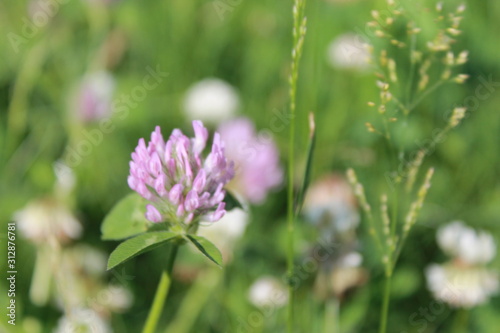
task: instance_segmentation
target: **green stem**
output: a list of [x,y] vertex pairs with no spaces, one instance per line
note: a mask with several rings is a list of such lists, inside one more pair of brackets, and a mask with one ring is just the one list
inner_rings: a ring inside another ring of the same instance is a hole
[[287,261],[288,271],[287,273],[289,281],[288,286],[289,295],[288,316],[288,332],[292,332],[293,328],[293,315],[294,293],[294,289],[291,283],[291,279],[294,271],[294,202],[293,198],[294,180],[294,148],[295,126],[295,111],[293,107],[291,110],[291,119],[289,142],[289,154],[288,177],[288,200],[287,224],[288,236],[288,254]]
[[159,319],[163,310],[166,299],[168,295],[172,280],[172,271],[175,259],[177,255],[179,244],[177,243],[173,243],[167,260],[166,267],[162,273],[161,277],[155,296],[154,300],[144,327],[141,333],[154,333],[156,329]]
[[27,126],[29,103],[30,94],[40,73],[48,51],[47,43],[45,39],[33,46],[27,53],[24,59],[15,81],[10,104],[8,109],[6,137],[5,138],[6,145],[4,149],[5,155],[3,158],[5,160],[10,152],[14,151],[18,143],[19,138],[21,137]]
[[293,43],[291,69],[289,80],[290,86],[290,113],[289,148],[288,170],[287,219],[288,242],[287,257],[287,266],[289,301],[288,305],[287,328],[289,333],[293,332],[294,304],[294,286],[292,284],[292,278],[294,270],[294,225],[295,221],[294,206],[294,188],[295,134],[296,112],[296,95],[299,72],[299,62],[301,57],[306,28],[306,23],[304,10],[305,6],[305,0],[295,0],[293,6],[294,6],[293,15],[294,20],[293,33]]
[[386,274],[384,291],[383,302],[381,313],[381,317],[379,333],[386,333],[387,329],[388,311],[389,310],[390,296],[392,277],[392,272],[387,272]]
[[407,109],[408,114],[410,112],[424,100],[428,95],[432,93],[445,83],[445,81],[441,80],[439,80],[432,86],[418,97]]
[[416,34],[413,34],[411,38],[410,54],[409,55],[411,64],[410,67],[410,72],[408,81],[407,85],[406,98],[408,107],[410,104],[411,99],[412,101],[412,91],[415,72],[415,63],[414,59],[412,59],[414,51],[415,51],[416,47]]
[[214,292],[217,286],[223,278],[222,271],[216,268],[211,268],[200,275],[189,290],[178,310],[175,318],[169,325],[165,331],[165,333],[184,333],[193,332],[192,328],[207,302]]
[[340,333],[339,312],[340,302],[338,298],[333,298],[335,299],[328,300],[325,305],[324,333]]
[[465,309],[461,309],[457,312],[453,326],[453,332],[462,333],[468,332],[469,310]]

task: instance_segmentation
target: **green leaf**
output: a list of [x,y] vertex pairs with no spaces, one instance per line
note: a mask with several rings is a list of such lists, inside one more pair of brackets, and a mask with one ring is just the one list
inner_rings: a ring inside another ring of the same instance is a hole
[[205,238],[200,236],[191,235],[187,235],[187,239],[203,254],[209,259],[219,266],[221,266],[222,262],[222,254],[215,245]]
[[312,166],[314,151],[315,150],[316,136],[314,114],[310,113],[309,117],[309,121],[310,133],[309,142],[307,154],[306,166],[303,179],[302,185],[298,194],[296,198],[295,207],[295,214],[299,215],[301,211],[303,203],[305,199],[305,195],[309,186],[310,182]]
[[149,225],[151,224],[144,216],[146,201],[136,193],[131,193],[125,197],[116,204],[105,218],[101,226],[102,240],[121,240],[147,231]]
[[110,255],[107,268],[109,270],[126,261],[136,256],[154,249],[180,236],[178,234],[170,232],[148,232],[125,241],[118,246]]
[[222,200],[226,203],[225,210],[228,211],[238,208],[240,209],[244,209],[243,205],[241,203],[233,194],[226,190],[226,194],[224,200]]

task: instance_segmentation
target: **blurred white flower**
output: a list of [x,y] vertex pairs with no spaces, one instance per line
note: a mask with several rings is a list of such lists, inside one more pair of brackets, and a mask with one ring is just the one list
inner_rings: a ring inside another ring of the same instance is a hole
[[54,333],[76,333],[74,332],[83,333],[111,333],[112,330],[108,322],[98,315],[95,311],[89,309],[82,308],[76,309],[67,314],[60,319]]
[[99,292],[95,302],[97,302],[96,306],[104,308],[113,312],[122,313],[127,310],[132,306],[133,296],[131,292],[127,289],[123,287],[116,285],[110,285]]
[[487,302],[489,298],[499,292],[499,277],[497,272],[488,269],[485,265],[494,259],[496,252],[496,247],[493,236],[483,231],[478,231],[466,226],[463,222],[455,221],[439,229],[437,235],[437,243],[445,253],[453,258],[450,262],[441,265],[432,263],[426,270],[427,284],[429,289],[437,300],[443,301],[454,307],[470,308]]
[[496,256],[496,246],[492,235],[485,232],[477,231],[464,225],[464,223],[460,221],[455,221],[443,227],[438,230],[437,239],[439,245],[445,253],[452,257],[456,257],[469,264],[485,264],[491,261]]
[[64,242],[70,239],[76,239],[81,236],[82,228],[80,222],[74,216],[66,206],[52,198],[34,200],[30,203],[22,210],[15,213],[14,218],[18,225],[21,233],[24,237],[36,243],[44,243],[54,238],[60,242]]
[[340,267],[349,268],[353,268],[360,267],[363,261],[363,259],[362,255],[358,252],[350,252],[342,256],[338,261],[338,266]]
[[208,78],[196,83],[188,89],[184,99],[184,110],[187,116],[191,120],[201,120],[208,123],[217,124],[232,117],[237,112],[240,103],[238,94],[234,88],[224,81],[214,78]]
[[288,296],[287,289],[279,280],[273,277],[266,276],[260,278],[251,285],[248,296],[251,303],[257,307],[261,308],[266,307],[281,307],[287,304],[288,300]]
[[96,121],[111,116],[112,112],[112,102],[116,84],[113,76],[108,72],[102,71],[87,74],[83,79],[79,88],[76,102],[77,116],[79,120],[86,122]]
[[76,183],[76,178],[72,169],[64,163],[60,161],[56,161],[53,165],[54,172],[56,177],[55,192],[62,196],[66,196],[70,194],[74,187]]
[[316,279],[314,288],[316,296],[320,299],[324,300],[332,296],[341,299],[346,292],[351,289],[364,284],[368,278],[368,273],[362,266],[363,258],[359,252],[349,251],[330,261],[329,264],[324,267],[319,271]]
[[349,232],[353,230],[358,226],[360,219],[359,213],[356,208],[356,201],[350,185],[343,177],[335,174],[329,174],[321,178],[315,182],[309,187],[304,204],[303,211],[308,221],[320,229],[320,231],[327,232],[334,234],[340,233],[341,234]]
[[248,214],[244,211],[240,209],[235,209],[226,213],[226,215],[220,220],[216,222],[208,224],[201,224],[198,233],[201,236],[206,238],[216,245],[221,252],[225,263],[230,262],[233,255],[233,250],[237,242],[244,234],[249,218]]
[[107,259],[106,253],[96,248],[86,244],[78,244],[65,251],[62,258],[63,264],[67,267],[72,267],[71,270],[75,272],[79,272],[89,276],[100,277],[104,275],[106,271]]
[[445,302],[454,307],[470,308],[487,302],[490,297],[499,292],[499,275],[483,267],[475,267],[461,266],[454,263],[449,263],[444,265],[432,264],[426,270],[426,275],[428,287],[436,299]]
[[327,51],[327,62],[333,67],[343,69],[347,69],[364,70],[368,68],[368,61],[370,56],[365,43],[360,35],[353,33],[345,33],[334,39],[329,45]]
[[54,276],[56,283],[57,291],[55,295],[57,305],[63,310],[67,308],[74,308],[81,307],[83,303],[87,306],[86,302],[92,299],[101,287],[101,280],[106,270],[107,257],[103,252],[89,245],[80,244],[63,250],[61,254],[54,272]]

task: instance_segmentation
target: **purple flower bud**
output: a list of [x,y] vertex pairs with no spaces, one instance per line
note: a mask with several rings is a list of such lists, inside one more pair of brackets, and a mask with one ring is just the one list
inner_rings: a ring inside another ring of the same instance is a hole
[[193,183],[193,188],[197,193],[201,193],[204,189],[206,184],[206,172],[202,169],[201,169],[195,179]]
[[167,194],[167,191],[165,187],[166,185],[166,175],[164,174],[162,174],[156,179],[155,184],[155,189],[158,195],[163,197],[164,196]]
[[111,116],[112,112],[112,100],[115,89],[115,81],[112,75],[107,72],[95,72],[85,76],[79,88],[76,103],[77,116],[81,121],[88,122],[98,121],[99,120]]
[[128,183],[129,187],[135,191],[137,188],[137,180],[134,176],[130,175],[129,174],[127,181],[128,179]]
[[204,149],[205,148],[208,137],[208,131],[203,125],[201,121],[194,121],[193,124],[195,134],[195,138],[193,140],[193,148],[195,155],[199,155]]
[[225,203],[223,202],[221,202],[218,206],[216,211],[212,214],[211,220],[212,222],[220,220],[225,214],[226,213],[225,208]]
[[234,191],[252,203],[260,203],[264,201],[269,191],[281,185],[283,180],[283,173],[279,159],[279,152],[274,142],[270,136],[263,133],[257,133],[253,124],[248,118],[240,118],[225,123],[220,126],[218,130],[221,136],[221,140],[225,142],[225,156],[235,162],[235,170],[236,174],[233,181],[228,184],[228,188]]
[[146,218],[152,222],[153,222],[157,223],[162,221],[162,217],[160,213],[153,205],[149,204],[146,207],[146,215],[145,213]]
[[147,146],[144,139],[140,139],[130,162],[130,173],[128,180],[129,187],[137,192],[143,197],[151,202],[147,207],[146,218],[153,222],[166,222],[188,224],[206,216],[212,221],[218,221],[225,213],[225,206],[223,202],[225,195],[224,186],[230,181],[234,174],[233,163],[227,160],[224,153],[224,144],[217,133],[214,137],[214,142],[210,153],[206,160],[201,156],[208,139],[208,131],[200,121],[193,121],[195,137],[190,139],[177,129],[173,131],[168,141],[164,141],[160,128],[156,127]]
[[173,186],[169,194],[169,198],[171,202],[175,205],[178,205],[181,201],[183,189],[183,187],[181,184],[177,184]]
[[192,212],[198,208],[200,204],[198,195],[195,190],[192,190],[187,194],[185,202],[185,207],[187,211]]
[[149,162],[149,166],[150,174],[156,177],[160,176],[161,168],[162,170],[162,165],[159,157],[157,153],[155,151],[152,155],[152,157]]

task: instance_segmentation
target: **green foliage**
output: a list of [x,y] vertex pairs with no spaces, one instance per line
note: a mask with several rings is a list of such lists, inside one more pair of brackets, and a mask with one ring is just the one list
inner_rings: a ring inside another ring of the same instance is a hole
[[[118,243],[100,240],[124,240],[163,227],[144,221],[144,203],[126,185],[130,156],[140,137],[146,137],[157,124],[168,134],[173,128],[190,129],[182,109],[185,92],[194,82],[207,77],[220,77],[236,87],[241,97],[240,114],[255,120],[258,130],[267,130],[276,140],[285,165],[288,161],[287,85],[292,39],[291,1],[217,1],[230,7],[220,18],[212,1],[114,1],[110,7],[95,7],[90,0],[61,1],[56,14],[15,52],[8,38],[0,38],[0,110],[0,212],[0,237],[8,220],[35,198],[51,195],[56,177],[50,172],[54,162],[64,160],[100,127],[98,122],[76,125],[72,93],[86,74],[99,69],[109,70],[116,79],[115,101],[141,84],[148,66],[169,72],[168,78],[129,109],[128,117],[111,116],[113,128],[72,167],[77,181],[73,193],[64,197],[85,228],[81,238],[63,245],[67,249],[84,243],[108,255]],[[369,121],[380,131],[384,124],[376,109],[365,106],[367,101],[378,101],[379,93],[371,71],[330,67],[326,54],[330,41],[347,32],[355,32],[372,39],[371,29],[365,26],[372,8],[386,14],[386,2],[369,0],[333,1],[307,1],[308,30],[303,49],[297,93],[296,160],[307,161],[309,129],[306,112],[316,112],[316,145],[310,171],[312,181],[329,172],[343,174],[348,167],[355,169],[373,208],[374,217],[378,219],[380,194],[386,192],[390,200],[398,195],[387,188],[386,169],[396,171],[408,161],[412,153],[431,142],[439,129],[443,129],[455,104],[469,106],[466,119],[437,146],[431,146],[415,182],[415,190],[423,183],[423,172],[433,165],[436,171],[426,202],[398,260],[403,272],[394,271],[389,327],[391,332],[418,331],[421,327],[410,324],[410,315],[434,302],[425,284],[424,271],[428,264],[446,260],[434,241],[437,227],[458,218],[474,227],[487,229],[500,241],[500,199],[498,137],[500,131],[498,37],[500,29],[500,2],[496,0],[469,1],[454,48],[469,50],[469,63],[460,71],[471,76],[465,84],[440,86],[392,130],[392,138],[404,153],[394,156],[382,137],[367,132],[363,122]],[[283,332],[284,308],[261,311],[250,304],[247,297],[250,285],[263,274],[281,277],[286,268],[286,209],[285,190],[270,194],[264,204],[250,208],[251,216],[244,237],[231,247],[234,258],[221,270],[200,264],[197,246],[182,246],[178,260],[179,266],[160,327],[167,327],[179,314],[179,306],[198,280],[193,281],[201,269],[216,269],[222,277],[191,321],[191,332]],[[370,274],[368,284],[347,294],[340,303],[341,332],[373,332],[379,323],[383,271],[366,223],[358,227],[360,250]],[[119,266],[102,278],[112,281],[118,272],[134,279],[118,280],[134,293],[134,306],[123,314],[111,314],[113,331],[123,333],[139,333],[145,318],[145,308],[151,301],[169,242],[135,261],[133,270],[129,265]],[[14,332],[52,333],[62,313],[57,306],[37,307],[30,301],[29,290],[38,248],[18,234],[18,258],[23,258],[18,277],[19,322]],[[314,332],[324,320],[321,302],[312,293],[315,271],[307,271],[299,287],[297,332]],[[22,35],[28,16],[28,0],[0,2],[0,31]],[[489,303],[470,311],[469,332],[494,332],[500,325],[498,296]],[[441,27],[433,19],[435,0],[396,2],[415,9],[411,13],[427,38]],[[297,218],[295,237],[297,265],[308,253],[316,239],[313,226]],[[455,310],[449,308],[429,322],[424,332],[454,333]],[[397,72],[400,81],[410,77],[409,49],[404,49]],[[439,78],[445,65],[438,60],[429,70],[429,78]],[[443,1],[444,10],[454,10],[463,0]],[[257,318],[264,323],[253,328],[246,323]],[[394,84],[395,92],[407,93],[407,87]],[[0,280],[0,294],[5,295],[9,287]],[[302,183],[302,172],[297,165],[296,182]],[[404,214],[409,202],[400,204],[400,217]],[[0,247],[0,262],[6,258],[6,248]],[[7,297],[0,297],[0,304],[5,310]],[[414,72],[414,86],[418,86],[418,72]],[[500,268],[500,256],[491,264]],[[399,37],[408,27],[400,25]],[[203,247],[212,258],[218,257]]]
[[150,251],[164,245],[169,242],[178,240],[181,237],[176,233],[164,231],[165,232],[148,232],[127,240],[120,244],[111,254],[108,261],[107,269],[109,270],[124,262],[131,259],[136,256]]
[[218,248],[208,240],[204,237],[193,235],[186,235],[187,240],[193,245],[206,257],[220,267],[222,264],[222,255]]
[[226,190],[226,194],[224,199],[225,205],[226,203],[225,210],[227,211],[231,211],[231,210],[239,208],[240,209],[244,209],[243,205],[242,204],[231,192]]
[[102,240],[121,240],[147,231],[148,227],[151,223],[144,216],[146,201],[136,193],[131,193],[117,203],[106,217],[102,223],[101,228]]

